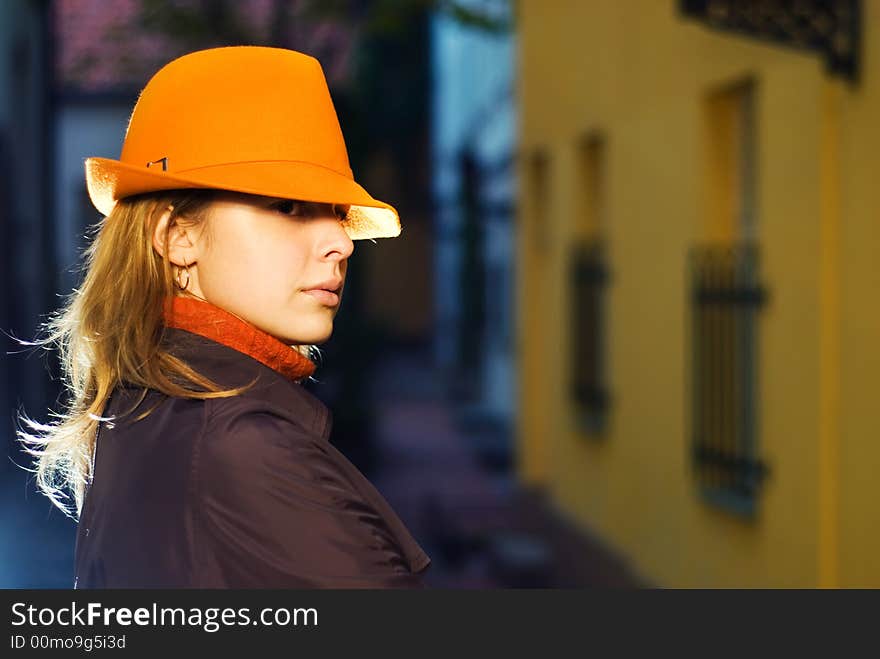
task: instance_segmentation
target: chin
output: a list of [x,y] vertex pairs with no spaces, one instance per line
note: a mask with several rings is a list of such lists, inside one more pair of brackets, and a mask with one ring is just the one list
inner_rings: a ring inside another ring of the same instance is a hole
[[333,327],[332,321],[329,323],[316,323],[315,327],[304,328],[296,333],[296,337],[287,337],[282,340],[287,344],[318,345],[324,343],[329,340],[332,335]]

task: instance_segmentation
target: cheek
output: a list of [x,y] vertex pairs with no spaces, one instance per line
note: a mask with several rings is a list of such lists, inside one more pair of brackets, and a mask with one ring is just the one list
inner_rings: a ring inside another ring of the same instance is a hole
[[249,292],[257,289],[260,274],[252,269],[260,264],[261,243],[237,225],[236,218],[222,218],[227,222],[221,227],[214,227],[209,244],[201,257],[199,265],[199,283],[207,300],[226,308],[235,309],[239,307],[241,301]]
[[204,281],[199,279],[206,297],[239,304],[243,302],[245,297],[259,304],[284,303],[302,285],[308,282],[301,281],[305,256],[301,246],[294,236],[277,231],[267,231],[261,234],[249,233],[241,235],[231,232],[214,241],[207,255]]

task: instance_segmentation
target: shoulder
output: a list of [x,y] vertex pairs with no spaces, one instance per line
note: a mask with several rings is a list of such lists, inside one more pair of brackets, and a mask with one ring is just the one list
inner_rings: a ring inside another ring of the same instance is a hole
[[[335,455],[329,451],[326,440],[289,417],[287,413],[266,402],[240,397],[208,400],[204,432],[198,448],[200,473],[213,484],[259,478],[274,470],[288,477],[310,477],[317,468],[338,472],[333,467]],[[260,488],[260,483],[252,482],[253,489]]]

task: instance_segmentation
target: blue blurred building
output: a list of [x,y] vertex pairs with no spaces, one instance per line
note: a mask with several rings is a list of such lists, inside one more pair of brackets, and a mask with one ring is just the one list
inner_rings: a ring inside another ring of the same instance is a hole
[[[510,459],[509,439],[515,396],[514,343],[514,159],[516,130],[515,91],[515,36],[511,31],[498,34],[465,24],[439,12],[432,19],[433,115],[432,119],[433,187],[435,214],[435,291],[437,328],[434,348],[435,360],[446,376],[452,396],[460,402],[461,421],[484,441],[478,448],[487,458]],[[509,3],[495,3],[493,19],[508,20]],[[460,3],[482,13],[488,10],[485,2]]]
[[57,305],[58,276],[57,246],[64,241],[57,233],[53,220],[57,200],[55,196],[54,47],[52,36],[52,2],[44,1],[9,0],[0,4],[0,273],[0,327],[4,332],[0,362],[0,397],[3,419],[0,435],[6,447],[0,469],[0,587],[67,587],[71,586],[74,524],[35,490],[32,476],[16,465],[29,466],[29,458],[16,448],[17,413],[23,411],[36,420],[45,421],[43,412],[54,406],[60,390],[55,356],[18,344],[14,339],[30,340],[47,313]]

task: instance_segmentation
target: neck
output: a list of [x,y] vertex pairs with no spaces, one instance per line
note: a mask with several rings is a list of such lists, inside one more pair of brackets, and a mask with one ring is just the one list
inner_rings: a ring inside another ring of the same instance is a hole
[[195,297],[173,296],[167,300],[164,317],[166,325],[192,332],[232,348],[255,359],[292,380],[299,381],[309,377],[313,374],[316,367],[314,363],[295,348],[290,346],[238,316],[207,301]]

